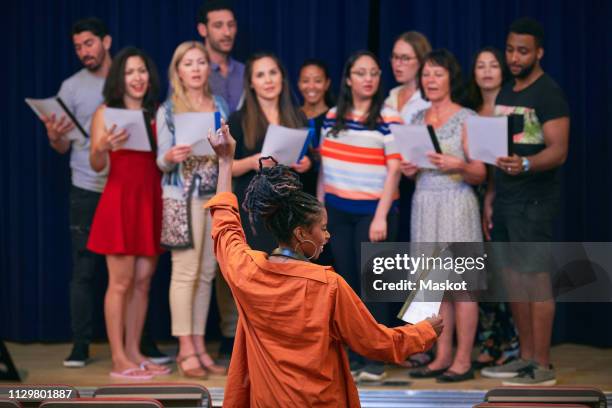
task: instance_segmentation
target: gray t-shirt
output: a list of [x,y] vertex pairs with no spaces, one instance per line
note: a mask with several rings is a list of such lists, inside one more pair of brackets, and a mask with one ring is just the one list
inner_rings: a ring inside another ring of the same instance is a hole
[[[90,132],[92,117],[99,105],[103,103],[102,90],[106,79],[92,74],[87,69],[83,68],[63,82],[58,93],[66,105],[86,131]],[[90,139],[88,137],[85,143],[71,142],[71,151],[70,164],[72,172],[72,184],[77,187],[94,192],[102,192],[106,182],[108,171],[108,167],[98,174],[92,169],[89,160]]]

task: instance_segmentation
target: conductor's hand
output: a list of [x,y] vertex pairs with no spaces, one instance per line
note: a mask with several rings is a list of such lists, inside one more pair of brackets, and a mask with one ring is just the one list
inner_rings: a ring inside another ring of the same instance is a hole
[[223,120],[222,122],[221,128],[214,133],[209,130],[208,139],[213,149],[217,155],[220,161],[233,161],[236,146],[236,142],[230,132],[229,127]]
[[41,118],[46,128],[47,134],[49,139],[52,143],[56,142],[60,139],[66,134],[74,128],[74,124],[63,115],[58,121],[55,114],[51,114],[50,116],[44,116]]
[[444,327],[443,320],[441,316],[439,315],[435,315],[431,317],[424,320],[428,322],[429,322],[434,330],[437,336],[439,337]]

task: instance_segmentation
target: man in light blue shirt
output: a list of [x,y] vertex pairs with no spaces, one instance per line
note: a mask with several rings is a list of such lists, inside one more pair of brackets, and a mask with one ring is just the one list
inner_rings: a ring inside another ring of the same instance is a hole
[[199,9],[197,28],[205,43],[206,48],[210,58],[212,69],[209,76],[209,82],[212,93],[223,97],[229,105],[230,113],[240,108],[243,90],[244,65],[230,57],[237,31],[237,25],[232,8],[227,1],[219,0],[209,0]]
[[[242,102],[244,74],[245,65],[230,57],[237,31],[237,25],[232,7],[226,0],[207,0],[199,9],[197,29],[204,41],[211,63],[212,70],[209,75],[209,82],[212,93],[223,97],[228,104],[230,113],[240,109]],[[222,364],[229,364],[238,318],[238,313],[230,290],[221,273],[218,273],[215,282],[216,297],[220,315],[220,325],[222,337],[219,353]]]

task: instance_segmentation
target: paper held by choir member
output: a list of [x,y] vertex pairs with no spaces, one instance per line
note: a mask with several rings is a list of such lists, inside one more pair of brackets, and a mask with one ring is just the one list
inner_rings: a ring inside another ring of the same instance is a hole
[[49,117],[54,114],[58,122],[63,116],[65,121],[71,122],[75,127],[65,135],[69,139],[67,140],[83,143],[87,140],[87,133],[73,115],[67,108],[63,101],[58,97],[49,97],[51,98],[41,99],[25,98],[25,101],[40,119],[44,117]]
[[145,120],[144,114],[142,110],[136,110],[112,108],[106,107],[104,110],[104,115],[105,125],[107,129],[111,129],[114,124],[117,130],[125,129],[128,134],[127,141],[122,145],[120,149],[140,151],[148,152],[152,150]]
[[188,112],[179,114],[174,117],[176,145],[188,145],[192,147],[192,155],[198,156],[215,155],[215,153],[207,138],[209,129],[215,132],[216,128],[216,119],[215,115],[219,112]]
[[290,165],[298,162],[302,153],[304,145],[308,137],[309,130],[307,128],[299,129],[295,129],[277,125],[269,125],[265,137],[261,153],[261,157],[272,156],[279,164]]
[[468,149],[469,155],[472,160],[476,160],[495,165],[497,158],[509,156],[509,119],[506,117],[485,117],[471,116],[466,120]]
[[405,125],[391,124],[390,129],[394,136],[399,152],[404,159],[421,168],[436,169],[435,165],[432,164],[427,156],[428,153],[434,153],[437,151],[427,126],[423,125]]

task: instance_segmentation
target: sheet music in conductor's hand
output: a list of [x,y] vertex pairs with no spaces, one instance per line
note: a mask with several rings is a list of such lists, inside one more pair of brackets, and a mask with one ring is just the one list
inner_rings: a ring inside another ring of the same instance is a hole
[[430,317],[439,313],[441,302],[437,301],[436,302],[418,301],[412,301],[404,312],[403,315],[399,316],[401,320],[411,324],[415,324]]

